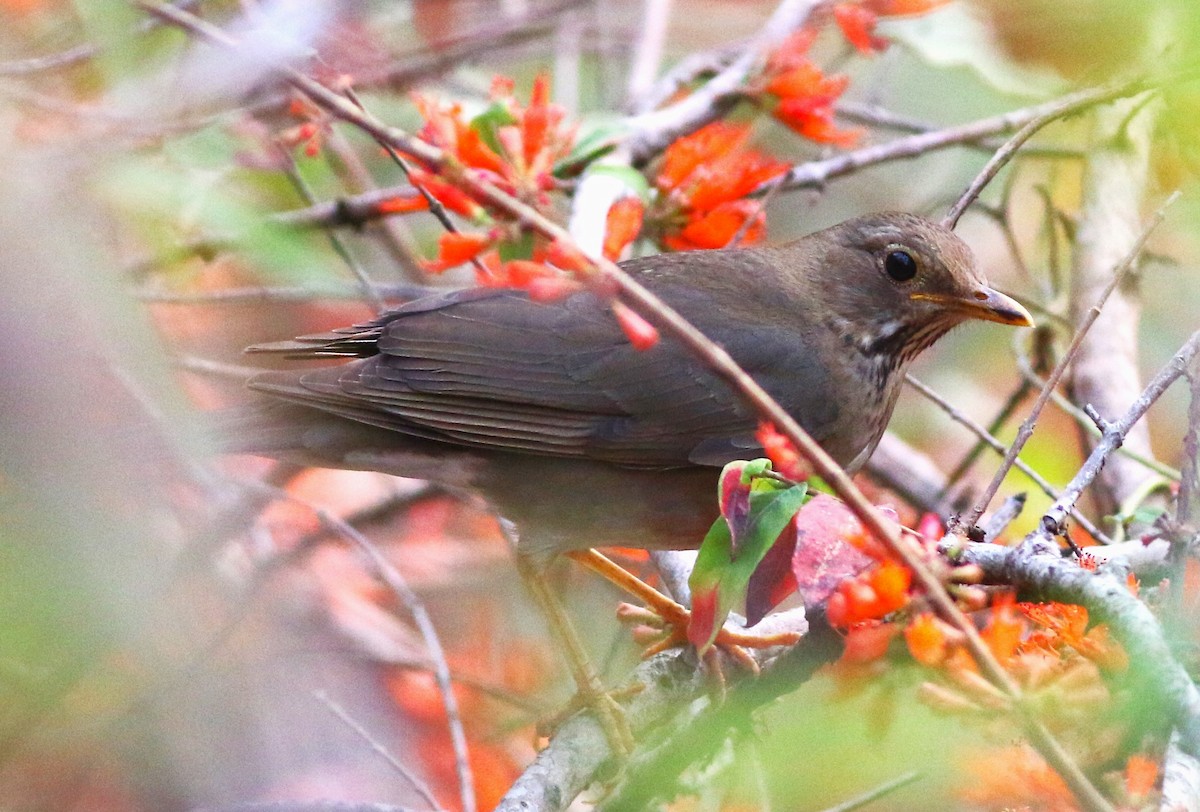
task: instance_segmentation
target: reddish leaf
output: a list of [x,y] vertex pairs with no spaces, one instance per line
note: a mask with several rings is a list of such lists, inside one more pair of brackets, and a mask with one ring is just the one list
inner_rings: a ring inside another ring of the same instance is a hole
[[750,481],[744,476],[747,466],[746,462],[738,461],[726,465],[719,479],[720,511],[728,526],[731,539],[731,556],[736,559],[740,538],[744,531],[750,511]]
[[[699,617],[693,614],[688,636],[702,653],[709,646],[734,605],[746,599],[751,579],[772,546],[779,541],[787,542],[792,535],[786,530],[807,496],[807,485],[788,485],[765,475],[770,469],[770,463],[766,458],[752,461],[729,463],[722,472],[719,489],[722,514],[712,525],[701,546],[690,580],[694,601],[706,602]],[[756,600],[756,613],[768,600],[765,596],[776,591],[786,578],[767,576]]]
[[795,547],[791,565],[797,585],[807,606],[816,606],[826,601],[842,581],[864,571],[874,560],[846,540],[850,535],[861,530],[859,524],[850,509],[833,497],[822,494],[816,496],[799,511],[793,521],[795,528]]
[[747,626],[754,626],[769,612],[797,589],[797,582],[791,567],[796,541],[795,522],[791,521],[784,529],[751,576],[747,589],[746,600]]

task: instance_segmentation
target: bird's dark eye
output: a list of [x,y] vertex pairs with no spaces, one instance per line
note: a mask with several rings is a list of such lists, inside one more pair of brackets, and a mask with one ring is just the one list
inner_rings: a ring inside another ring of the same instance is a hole
[[887,253],[884,263],[884,269],[890,278],[898,282],[906,282],[914,278],[917,273],[918,267],[916,261],[906,250],[892,250]]

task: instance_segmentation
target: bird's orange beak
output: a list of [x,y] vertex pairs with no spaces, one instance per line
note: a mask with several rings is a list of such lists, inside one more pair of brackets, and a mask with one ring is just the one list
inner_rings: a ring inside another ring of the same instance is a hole
[[930,301],[959,312],[967,317],[1010,325],[1031,327],[1035,324],[1028,311],[1014,299],[989,287],[981,286],[972,293],[964,297],[935,293],[915,292],[909,297],[914,300]]

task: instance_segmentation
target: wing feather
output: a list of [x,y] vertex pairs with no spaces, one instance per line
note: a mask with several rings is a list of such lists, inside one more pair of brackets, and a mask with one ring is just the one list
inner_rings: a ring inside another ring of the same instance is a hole
[[[326,346],[314,335],[305,346],[308,358],[336,353],[365,355],[369,344],[375,353],[344,364],[292,375],[270,372],[251,381],[252,387],[349,418],[418,437],[470,446],[595,459],[628,466],[667,467],[694,464],[720,464],[755,451],[755,420],[719,378],[668,338],[646,352],[633,349],[602,302],[585,292],[555,303],[532,302],[521,292],[473,289],[432,295],[406,304],[371,323],[330,334]],[[752,374],[802,420],[818,439],[837,411],[812,399],[811,388],[825,372],[804,356],[801,338],[795,330],[764,329],[737,319],[721,319],[721,309],[691,288],[674,288],[671,301],[685,314],[706,313],[706,332],[725,345]]]

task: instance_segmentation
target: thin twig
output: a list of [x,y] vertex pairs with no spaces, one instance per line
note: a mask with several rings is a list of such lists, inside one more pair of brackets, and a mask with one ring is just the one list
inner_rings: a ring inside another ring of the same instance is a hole
[[[179,292],[158,290],[142,287],[133,290],[132,295],[140,301],[155,304],[184,305],[259,305],[271,303],[304,303],[321,300],[362,300],[362,291],[358,286],[342,285],[303,286],[255,286],[235,287],[212,290]],[[406,301],[428,293],[432,288],[408,283],[382,283],[375,286],[378,293],[387,301]]]
[[[32,74],[60,70],[88,61],[103,52],[103,46],[89,42],[72,47],[60,52],[4,62],[0,62],[0,76],[24,76]],[[161,21],[152,18],[140,21],[135,29],[136,33],[143,34],[161,26]],[[181,9],[187,9],[197,4],[200,0],[178,0],[174,5]]]
[[313,697],[358,736],[414,789],[428,805],[431,810],[441,810],[428,785],[406,767],[380,742],[376,739],[338,703],[333,700],[324,690],[313,691]]
[[[1030,384],[1022,379],[1017,388],[1013,390],[992,419],[991,423],[986,427],[987,433],[994,436],[1000,431],[1027,395],[1030,389]],[[958,483],[988,446],[987,441],[980,436],[971,448],[954,467],[946,479],[946,494]]]
[[[1073,404],[1056,390],[1050,400],[1058,409],[1071,418],[1086,431],[1096,437],[1100,437],[1102,433],[1084,411]],[[1180,471],[1158,460],[1147,457],[1122,446],[1117,453],[1137,462],[1147,468],[1172,481],[1180,481]],[[1030,385],[1040,388],[1045,385],[1045,380],[1033,368],[1027,355],[1018,351],[1016,355],[1018,371]]]
[[[430,212],[448,233],[458,233],[458,229],[450,217],[443,204],[422,185],[413,181],[411,168],[408,163],[397,151],[388,139],[376,136],[375,140],[388,154],[395,164],[400,168],[406,179],[418,192],[426,202]],[[470,262],[479,274],[486,278],[493,275],[478,257],[471,257]],[[360,110],[366,113],[366,108],[351,86],[344,91],[347,98]]]
[[474,783],[468,757],[468,748],[457,700],[453,691],[449,669],[439,636],[421,599],[409,586],[401,574],[367,537],[343,519],[282,489],[255,482],[246,482],[246,486],[266,492],[274,498],[296,504],[310,511],[320,523],[331,531],[356,545],[364,555],[374,573],[399,600],[411,616],[428,650],[447,719],[459,785],[459,793],[463,809],[472,812],[476,809]]
[[1033,534],[1047,540],[1060,529],[1068,513],[1083,492],[1098,474],[1105,461],[1120,445],[1128,429],[1135,424],[1164,391],[1183,374],[1188,364],[1200,349],[1200,330],[1189,339],[1172,359],[1150,382],[1127,412],[1118,421],[1108,424],[1101,440],[1055,502],[1044,515],[1041,528]]
[[756,193],[763,194],[774,185],[781,185],[787,190],[823,187],[832,179],[856,172],[865,167],[896,160],[918,157],[937,149],[975,142],[988,136],[1011,131],[1045,116],[1051,120],[1076,113],[1089,107],[1141,92],[1159,84],[1188,80],[1194,77],[1195,72],[1182,72],[1154,80],[1140,79],[1121,84],[1088,89],[1048,102],[961,125],[900,138],[883,144],[867,146],[826,159],[797,165],[786,174],[759,187]]
[[[377,313],[383,311],[386,306],[384,300],[376,289],[373,282],[336,231],[326,229],[325,234],[330,246],[350,271],[358,283],[364,299]],[[284,172],[297,192],[308,206],[312,206],[316,201],[310,186],[300,173],[289,151],[277,143],[275,146],[280,156],[285,162]]]
[[1023,493],[1017,493],[1006,498],[1001,507],[984,520],[980,527],[983,532],[983,539],[993,542],[1000,537],[1011,522],[1015,520],[1023,510],[1027,496]]
[[815,8],[820,5],[820,0],[781,0],[770,17],[741,55],[693,93],[668,107],[628,119],[629,134],[623,145],[633,164],[637,165],[656,155],[679,137],[694,131],[713,120],[742,96],[746,79],[768,52],[779,44],[794,30],[803,25]]
[[975,525],[996,493],[1019,453],[1032,434],[1038,418],[1047,401],[1071,362],[1083,339],[1098,316],[1103,305],[1133,265],[1150,235],[1164,218],[1166,210],[1180,195],[1177,191],[1171,195],[1149,220],[1126,256],[1114,270],[1112,280],[1082,321],[1065,353],[1047,379],[1029,414],[1020,427],[1014,441],[992,480],[973,508],[961,518],[962,528],[970,528]]
[[[968,429],[986,445],[1005,458],[1009,449],[986,429],[955,407],[936,392],[910,374],[906,374],[905,379],[908,384],[941,409],[953,420]],[[1052,499],[1056,499],[1059,495],[1058,491],[1036,471],[1017,456],[1013,461],[1014,466],[1024,474]],[[1071,514],[1073,519],[1100,543],[1111,543],[1110,539],[1077,510],[1073,510]]]
[[671,11],[672,0],[643,0],[643,13],[636,45],[633,51],[626,92],[629,99],[634,99],[644,96],[653,84],[658,73]]
[[918,780],[922,775],[916,771],[910,771],[882,784],[871,790],[827,809],[823,812],[852,812],[901,788]]
[[951,208],[941,223],[952,230],[966,209],[978,196],[983,189],[1014,156],[1027,140],[1050,123],[1102,102],[1136,94],[1150,88],[1149,81],[1143,78],[1107,88],[1107,94],[1120,89],[1117,95],[1107,95],[1103,90],[1089,89],[1063,98],[1053,103],[1041,113],[1027,121],[991,158]]

